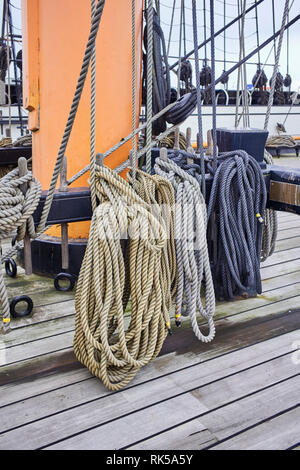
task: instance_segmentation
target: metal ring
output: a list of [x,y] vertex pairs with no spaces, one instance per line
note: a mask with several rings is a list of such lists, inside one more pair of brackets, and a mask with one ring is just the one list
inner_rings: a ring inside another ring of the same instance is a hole
[[[20,295],[22,296],[18,296],[14,297],[10,303],[10,311],[11,315],[15,318],[21,318],[30,315],[32,311],[33,307],[33,302],[31,298],[25,295]],[[23,311],[18,313],[15,309],[16,305],[20,302],[26,302],[27,304],[27,308]]]
[[[54,279],[54,286],[56,290],[61,291],[72,291],[75,285],[75,277],[71,274],[62,272],[62,273],[57,274]],[[59,281],[62,280],[67,280],[69,281],[69,285],[65,287],[60,286]]]
[[13,258],[8,258],[5,262],[5,268],[6,274],[10,277],[15,278],[17,274],[17,267],[16,263]]

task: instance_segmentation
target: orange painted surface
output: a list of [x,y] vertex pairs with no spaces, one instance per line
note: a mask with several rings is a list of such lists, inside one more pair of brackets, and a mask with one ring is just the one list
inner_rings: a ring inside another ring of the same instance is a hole
[[[24,41],[23,50],[23,61],[25,68],[23,84],[24,103],[29,112],[29,125],[33,132],[33,171],[44,189],[48,188],[58,150],[68,116],[78,78],[90,28],[90,0],[22,0],[22,10]],[[131,46],[131,0],[106,0],[96,43],[97,57],[96,153],[105,151],[131,132],[132,97]],[[90,155],[90,72],[87,78],[72,132],[66,152],[68,163],[68,179],[89,163]],[[141,63],[142,19],[142,0],[136,0],[136,39],[137,117],[139,110]],[[113,168],[129,157],[130,141],[105,160],[105,164]],[[89,222],[69,225],[69,237],[78,238],[88,236]],[[88,173],[75,182],[72,187],[88,186]],[[50,229],[47,233],[60,237],[60,227]]]

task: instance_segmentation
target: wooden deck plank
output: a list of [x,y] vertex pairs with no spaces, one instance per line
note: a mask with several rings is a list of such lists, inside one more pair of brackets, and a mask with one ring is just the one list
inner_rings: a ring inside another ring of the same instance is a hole
[[298,233],[298,229],[297,231],[293,228],[290,229],[286,230],[279,232],[278,232],[276,241],[277,240],[278,241],[295,237],[295,236],[299,236]]
[[[199,342],[194,335],[190,328],[175,330],[173,336],[167,338],[163,346],[160,356],[146,367],[142,369],[132,383],[149,380],[194,364],[210,360],[236,350],[240,351],[246,347],[293,331],[297,328],[299,315],[296,311],[286,314],[276,315],[272,314],[265,318],[260,318],[244,324],[237,322],[225,322],[217,326],[217,335],[214,341],[208,345]],[[72,350],[68,350],[16,364],[4,367],[0,376],[0,383],[2,384],[0,397],[2,405],[11,403],[42,393],[91,377],[90,373],[77,362]]]
[[271,256],[264,262],[263,262],[261,266],[265,267],[278,264],[279,263],[287,262],[293,260],[297,258],[300,258],[300,247],[295,248],[284,251],[280,251],[280,252],[275,254],[275,253]]
[[294,377],[283,382],[218,409],[170,430],[155,436],[129,448],[129,450],[167,450],[171,449],[186,450],[198,450],[212,447],[220,441],[230,437],[234,434],[239,433],[248,428],[283,411],[296,405],[299,401],[299,377]]
[[215,446],[214,450],[232,450],[236,449],[249,450],[284,450],[290,447],[299,441],[300,429],[300,408],[299,406],[295,409],[291,410],[265,422],[233,438]]
[[[299,297],[300,295],[300,283],[299,283],[277,289],[271,292],[258,297],[242,301],[242,303],[235,301],[220,304],[216,310],[215,317],[215,321],[227,318],[232,319],[234,315],[239,315],[239,322],[246,321],[259,316],[265,315],[266,310],[276,302],[276,310],[283,308],[286,309],[287,305],[300,305]],[[63,332],[27,343],[10,347],[6,349],[6,364],[8,365],[25,359],[31,358],[72,347],[74,334],[72,329],[69,331]],[[203,324],[206,323],[201,319],[198,323]],[[282,304],[281,308],[279,302],[286,299]],[[241,313],[241,304],[244,310]],[[184,321],[191,322],[188,318]]]
[[300,232],[299,230],[299,235],[292,238],[290,238],[282,240],[277,241],[274,253],[277,253],[282,251],[287,250],[294,248],[300,247]]
[[[143,391],[143,387],[136,387],[108,397],[101,400],[101,407],[94,403],[80,408],[80,423],[77,422],[76,435],[53,445],[41,444],[50,449],[118,449],[130,446],[155,434],[180,424],[187,420],[193,419],[231,402],[240,399],[249,394],[288,378],[295,374],[295,366],[291,360],[291,353],[281,357],[203,386],[169,399],[158,403],[146,408],[146,397],[150,392],[153,399],[156,395],[156,388],[152,386],[152,394],[148,387]],[[51,439],[64,439],[73,421],[72,416],[73,409],[62,414],[65,423],[61,432],[59,428],[58,416],[52,417],[6,433],[0,439],[0,446],[3,441],[9,449],[13,438],[14,442],[19,441],[18,436],[23,429],[23,436],[29,433],[31,437],[30,442],[26,443],[30,448],[39,447],[41,442],[51,442]],[[114,419],[115,409],[122,405],[123,416]],[[188,380],[196,387],[197,379],[192,373]],[[142,409],[138,410],[140,392],[144,391],[141,398]],[[84,432],[80,432],[84,426],[92,428]],[[43,429],[47,429],[46,436],[42,437]],[[126,403],[131,403],[125,413]],[[121,399],[120,405],[116,402]]]
[[[105,396],[110,394],[96,377],[90,380],[80,381],[73,385],[65,386],[43,395],[39,395],[8,406],[0,408],[0,412],[1,432],[12,427],[23,425],[30,421],[40,419],[51,414],[66,410],[67,409]],[[296,340],[298,336],[298,332],[292,332],[245,349],[230,353],[231,354],[214,359],[208,363],[191,364],[187,353],[186,362],[189,368],[180,371],[180,379],[178,384],[183,390],[186,385],[193,386],[193,382],[189,381],[188,377],[192,374],[204,383],[213,381],[239,370],[255,365],[263,360],[265,361],[286,353],[290,351],[292,342]],[[172,374],[168,377],[173,377],[173,381],[177,384],[176,374],[177,365],[176,356],[169,359],[166,371],[160,370],[159,374],[153,375],[153,380],[158,381],[165,374]],[[140,373],[128,388],[145,382],[144,377],[143,369]],[[174,393],[173,384],[167,392]],[[153,381],[148,385],[151,389]],[[25,408],[27,411],[26,415],[24,412]],[[171,383],[167,380],[167,384]]]
[[[6,335],[2,336],[3,347],[5,346],[6,348],[30,342],[65,332],[74,330],[74,317],[75,313],[74,300],[70,301],[66,301],[63,305],[64,309],[64,316],[48,320],[47,317],[41,322],[37,322],[30,324],[25,328],[20,326],[13,329]],[[295,272],[280,276],[268,279],[263,282],[263,294],[265,295],[269,293],[273,290],[294,284],[300,284],[300,270]],[[242,311],[248,308],[248,306],[253,306],[251,298],[247,300],[234,301],[234,305]],[[61,307],[60,303],[49,306],[50,311],[60,311]],[[220,303],[217,307],[217,311],[221,309],[223,312],[223,303]],[[228,310],[232,312],[231,308],[232,302],[224,306],[228,306]],[[39,313],[41,316],[43,311]]]

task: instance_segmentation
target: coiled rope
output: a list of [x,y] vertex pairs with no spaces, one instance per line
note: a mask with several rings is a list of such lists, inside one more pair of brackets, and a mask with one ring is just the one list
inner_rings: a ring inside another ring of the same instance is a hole
[[269,147],[275,147],[275,148],[280,146],[292,148],[296,146],[296,143],[293,137],[289,135],[273,135],[275,136],[271,136],[267,139],[266,146]]
[[213,228],[216,241],[216,256],[212,268],[216,292],[220,299],[229,299],[238,296],[244,296],[255,295],[261,292],[260,261],[263,223],[263,219],[266,203],[266,188],[261,170],[255,159],[241,150],[218,155],[218,168],[214,175],[208,208],[208,219],[215,211],[216,215]]
[[[205,200],[202,195],[199,184],[196,179],[191,176],[170,160],[166,161],[157,157],[154,169],[156,173],[171,182],[175,190],[176,196],[175,219],[175,236],[178,277],[175,318],[178,326],[182,315],[189,315],[194,333],[198,339],[206,343],[212,341],[215,335],[213,317],[215,310],[215,298],[206,239],[206,231],[207,221]],[[208,321],[209,332],[206,336],[200,330],[197,319],[198,312]],[[205,307],[201,298],[201,288],[205,279]]]
[[[30,171],[25,176],[19,177],[19,168],[16,168],[0,179],[0,241],[11,236],[13,231],[17,230],[17,240],[23,239],[27,230],[30,235],[35,235],[35,229],[32,215],[36,208],[39,202],[42,190],[39,182],[35,179]],[[1,269],[0,271],[0,301],[2,308],[2,319],[4,326],[8,324],[10,320],[10,311],[7,293]],[[28,184],[28,189],[24,195],[22,191],[22,185]],[[1,258],[1,262],[5,261],[5,256]]]
[[[74,349],[77,358],[81,362],[111,390],[118,390],[127,385],[140,368],[156,357],[160,350],[170,327],[169,309],[171,302],[170,278],[168,258],[165,254],[166,234],[164,225],[152,214],[150,206],[141,198],[136,193],[127,182],[107,168],[97,166],[95,177],[96,193],[100,203],[93,214],[89,238],[77,285],[75,300],[76,311]],[[131,298],[131,309],[129,325],[126,331],[124,314],[130,294]],[[127,233],[129,237],[126,249],[126,261],[124,261],[121,237]],[[147,186],[150,176],[144,181],[142,173],[138,171],[137,184]]]

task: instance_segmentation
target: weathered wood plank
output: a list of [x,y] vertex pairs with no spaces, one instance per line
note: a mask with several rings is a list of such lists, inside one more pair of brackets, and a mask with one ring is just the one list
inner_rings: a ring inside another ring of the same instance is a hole
[[[64,317],[46,321],[46,316],[43,322],[30,324],[26,327],[21,327],[15,328],[9,332],[9,334],[2,336],[3,347],[9,347],[33,341],[69,331],[74,330],[74,300],[63,302],[63,309]],[[278,277],[268,279],[263,282],[263,294],[266,294],[273,289],[282,288],[284,286],[295,283],[299,280],[300,285],[300,279],[299,275],[300,271]],[[248,308],[248,305],[253,306],[251,298],[246,301],[244,300],[234,302],[234,306],[242,311]],[[48,316],[53,312],[60,312],[62,305],[60,304],[54,304],[49,307]],[[224,303],[225,308],[232,312],[231,307],[232,303]],[[223,310],[222,303],[218,305],[217,310]],[[37,312],[41,315],[43,312]]]
[[225,439],[281,412],[296,405],[299,400],[299,377],[294,377],[271,387],[213,411],[205,415],[188,422],[140,443],[129,448],[131,450],[145,450],[149,449],[156,450],[160,449],[197,450],[204,449],[218,443],[221,440]]
[[300,257],[300,247],[299,247],[288,250],[279,252],[275,254],[275,253],[271,256],[264,262],[262,263],[262,267],[265,267],[293,260]]
[[[92,400],[98,399],[109,394],[98,379],[95,378],[91,380],[82,381],[76,384],[57,389],[52,392],[37,396],[12,405],[0,408],[0,414],[1,432],[12,427],[23,425],[28,422],[42,418],[53,413],[56,413]],[[191,375],[204,383],[210,382],[235,372],[255,365],[263,360],[265,361],[286,353],[290,351],[292,342],[296,340],[298,336],[297,332],[290,333],[232,353],[212,360],[208,363],[191,364],[188,357],[186,357],[186,364],[190,367],[186,370],[181,370],[178,385],[185,389],[185,386],[192,387]],[[164,372],[170,374],[171,366],[173,369],[169,377],[175,377],[173,382],[177,383],[176,374],[177,363],[176,357],[171,357]],[[128,388],[143,383],[146,375],[143,368],[140,373]],[[160,373],[153,377],[156,381],[163,376],[164,371],[160,369]],[[172,395],[174,392],[173,383],[170,388],[164,391]],[[151,389],[153,381],[148,385]],[[153,374],[156,370],[153,366]],[[171,383],[167,380],[167,385]],[[23,412],[26,408],[26,414]]]
[[274,264],[276,265],[268,266],[264,267],[263,265],[261,268],[261,276],[263,280],[274,277],[274,276],[278,275],[282,275],[293,272],[298,271],[300,266],[300,257],[284,263]]
[[295,237],[282,240],[278,240],[276,243],[275,251],[273,252],[276,253],[281,252],[281,251],[290,249],[300,247],[300,235],[296,236]]
[[[46,445],[50,449],[118,449],[129,446],[190,419],[198,417],[207,412],[268,386],[275,384],[280,380],[291,377],[295,371],[295,366],[291,360],[291,354],[284,356],[246,370],[185,393],[175,396],[178,392],[178,382],[174,383],[174,377],[170,378],[174,384],[174,398],[154,404],[153,399],[156,395],[156,384],[152,383],[151,389],[143,386],[132,388],[120,393],[101,399],[101,406],[96,402],[82,406],[80,409],[70,410],[60,415],[64,423],[63,429],[59,428],[60,424],[57,415],[3,434],[1,441],[8,448],[18,440],[19,434],[32,436],[29,443],[25,442],[23,436],[23,444],[34,448]],[[73,432],[70,427],[76,414],[77,415],[77,427],[76,432],[80,434],[49,446],[43,443],[66,438],[68,432]],[[188,380],[188,386],[197,386],[197,378],[192,373]],[[152,400],[151,406],[146,408],[149,393]],[[141,403],[142,408],[138,410],[141,391],[142,392]],[[83,427],[94,428],[81,433]],[[43,429],[47,429],[47,435],[42,436]],[[179,382],[181,374],[177,374],[176,378]],[[120,417],[120,406],[123,416]],[[80,415],[80,423],[78,423],[78,415]],[[182,388],[185,382],[180,382]],[[157,385],[162,383],[162,378]]]
[[[290,299],[291,296],[296,297],[300,292],[300,283],[289,286],[280,288],[269,293],[250,299],[244,300],[242,304],[243,310],[241,313],[241,304],[236,301],[218,304],[214,318],[217,320],[229,317],[232,319],[233,315],[240,315],[242,321],[248,321],[253,318],[264,315],[263,307],[267,309],[269,305],[278,301],[276,309],[280,308],[279,301],[289,298],[289,305],[294,305],[294,299]],[[63,332],[58,334],[20,345],[10,347],[6,351],[6,364],[12,364],[25,359],[32,358],[68,348],[72,347],[74,334],[72,329],[71,331]],[[204,321],[200,319],[199,323],[204,325]],[[184,321],[188,322],[191,320],[187,319]],[[283,304],[285,309],[285,304]]]
[[[216,339],[210,344],[206,345],[197,340],[190,328],[174,330],[173,336],[166,339],[159,357],[146,367],[142,369],[132,383],[133,384],[159,377],[163,375],[197,363],[207,361],[235,350],[241,350],[246,347],[289,332],[293,332],[299,326],[299,314],[295,312],[277,315],[272,312],[269,316],[243,324],[236,321],[218,323]],[[11,403],[73,383],[92,375],[78,363],[72,351],[67,349],[67,352],[56,353],[4,367],[0,376],[1,392],[0,396],[2,405]]]
[[40,306],[36,305],[33,310],[33,314],[29,317],[17,319],[13,319],[11,322],[11,330],[8,334],[10,335],[12,331],[25,326],[30,327],[36,324],[43,324],[44,322],[46,328],[46,322],[50,320],[58,319],[75,314],[74,300],[73,299],[60,300],[56,302]]
[[[64,305],[66,316],[59,318],[29,325],[11,330],[9,333],[1,336],[2,347],[0,344],[0,350],[4,348],[8,348],[44,339],[50,336],[54,336],[56,334],[60,334],[65,332],[74,330],[75,316],[73,312],[74,308],[73,301],[65,303],[69,305]],[[61,308],[61,304],[56,304],[57,309]]]
[[298,442],[300,433],[300,407],[296,408],[271,419],[243,433],[215,446],[214,449],[223,450],[232,450],[236,449],[247,450],[285,450]]
[[277,241],[283,240],[286,239],[292,238],[299,235],[299,231],[292,228],[291,229],[282,231],[283,232],[278,232],[277,237]]

